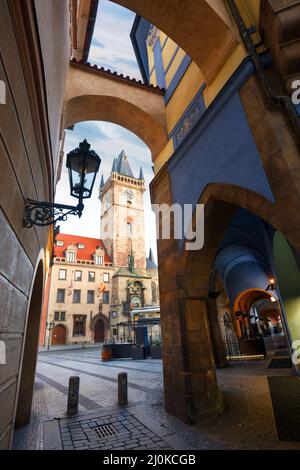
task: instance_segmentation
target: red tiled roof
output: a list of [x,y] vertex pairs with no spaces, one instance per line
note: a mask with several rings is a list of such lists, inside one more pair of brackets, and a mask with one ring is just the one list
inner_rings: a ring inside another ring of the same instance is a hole
[[82,260],[93,260],[93,255],[99,246],[104,249],[104,263],[111,263],[111,260],[106,250],[102,240],[96,238],[92,238],[75,235],[59,233],[55,238],[56,241],[59,240],[64,242],[64,246],[58,246],[55,242],[54,247],[54,257],[58,257],[63,258],[66,249],[71,245],[78,245],[79,242],[85,245],[85,249],[79,249],[77,246],[77,259]]

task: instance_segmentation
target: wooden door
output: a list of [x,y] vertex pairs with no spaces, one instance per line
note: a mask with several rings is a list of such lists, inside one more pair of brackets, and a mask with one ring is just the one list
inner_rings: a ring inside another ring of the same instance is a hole
[[100,319],[99,318],[95,324],[94,337],[94,342],[96,343],[100,343],[104,342],[105,336],[105,328],[103,320]]
[[54,327],[52,331],[51,342],[52,345],[62,345],[66,344],[66,330],[64,326],[62,325],[58,325]]

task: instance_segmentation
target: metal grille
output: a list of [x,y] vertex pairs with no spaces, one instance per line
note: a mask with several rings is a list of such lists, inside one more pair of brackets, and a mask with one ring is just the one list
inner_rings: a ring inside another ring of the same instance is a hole
[[226,352],[226,355],[228,359],[248,360],[252,358],[258,359],[266,357],[266,351],[263,338],[262,337],[248,338],[239,338],[232,336],[226,336],[223,340]]
[[278,376],[280,377],[268,377],[269,386],[277,429],[278,439],[284,441],[293,441],[300,442],[300,382],[299,378],[294,376],[284,377]]
[[117,434],[117,430],[115,428],[112,424],[109,424],[105,425],[99,426],[93,429],[98,438],[102,439],[103,438],[111,437]]

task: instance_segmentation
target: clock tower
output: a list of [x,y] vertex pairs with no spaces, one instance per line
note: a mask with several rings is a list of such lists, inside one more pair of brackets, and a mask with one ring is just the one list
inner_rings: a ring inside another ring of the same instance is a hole
[[144,229],[144,202],[145,182],[142,167],[138,179],[133,174],[127,156],[123,149],[119,156],[114,159],[110,176],[105,183],[102,176],[99,192],[99,198],[101,201],[101,223],[100,236],[115,267],[126,267],[133,273],[135,269],[140,272],[146,270],[145,236]]

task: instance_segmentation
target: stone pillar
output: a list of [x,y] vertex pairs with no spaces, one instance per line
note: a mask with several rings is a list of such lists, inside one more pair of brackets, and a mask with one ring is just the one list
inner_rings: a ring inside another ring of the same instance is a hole
[[208,315],[212,345],[215,364],[217,368],[221,368],[228,367],[229,363],[226,357],[226,354],[218,319],[218,315],[217,304],[215,299],[208,299],[206,302],[206,306]]
[[[205,300],[197,300],[188,298],[183,286],[186,280],[183,274],[182,262],[184,255],[179,251],[177,240],[158,240],[158,256],[162,344],[165,406],[166,410],[180,419],[189,423],[197,423],[205,415],[218,413],[222,411],[223,404],[216,380]],[[152,200],[155,204],[172,203],[168,173],[164,168],[151,184]]]

